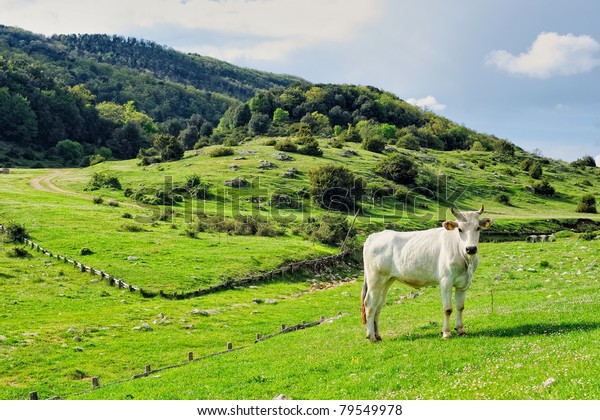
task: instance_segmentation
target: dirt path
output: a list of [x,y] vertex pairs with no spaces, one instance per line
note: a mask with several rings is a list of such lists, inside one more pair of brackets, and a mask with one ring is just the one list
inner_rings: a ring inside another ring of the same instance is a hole
[[68,171],[56,169],[49,173],[35,178],[30,181],[30,185],[33,189],[41,191],[55,193],[86,199],[92,199],[94,196],[74,192],[62,189],[56,186],[53,182],[55,179],[62,175],[67,175]]

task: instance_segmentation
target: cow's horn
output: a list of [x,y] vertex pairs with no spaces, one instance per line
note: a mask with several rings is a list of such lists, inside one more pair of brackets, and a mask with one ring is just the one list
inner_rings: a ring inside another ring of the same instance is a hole
[[484,209],[484,207],[482,203],[481,208],[476,212],[480,215],[483,213]]
[[459,220],[463,221],[465,220],[464,217],[461,212],[457,209],[453,207],[451,207],[451,211],[454,216]]

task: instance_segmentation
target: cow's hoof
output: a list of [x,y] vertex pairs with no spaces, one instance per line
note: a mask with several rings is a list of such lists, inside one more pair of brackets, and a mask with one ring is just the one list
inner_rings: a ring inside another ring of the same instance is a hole
[[445,339],[451,339],[452,337],[451,333],[447,332],[442,332],[442,338]]
[[376,343],[377,342],[382,341],[381,337],[377,335],[372,337],[367,336],[366,338],[372,342],[372,343]]
[[459,329],[461,330],[457,330],[457,334],[460,336],[467,336],[467,332],[463,329]]
[[378,341],[382,341],[382,339],[380,335],[378,334],[375,335],[375,340]]

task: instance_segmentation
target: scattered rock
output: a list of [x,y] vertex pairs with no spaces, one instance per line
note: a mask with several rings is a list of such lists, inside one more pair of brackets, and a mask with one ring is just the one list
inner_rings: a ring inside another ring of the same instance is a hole
[[74,336],[73,339],[73,341],[77,342],[81,342],[82,341],[81,337],[78,336]]
[[557,381],[554,378],[550,377],[543,383],[543,387],[546,388],[547,388],[553,385]]
[[100,293],[100,297],[107,297],[111,296],[110,293],[106,292],[107,291],[103,291]]
[[278,168],[276,167],[278,166],[273,163],[266,160],[261,160],[258,169],[271,169]]
[[7,340],[7,337],[3,335],[0,335],[0,341],[4,341]]
[[139,258],[135,256],[129,256],[128,255],[127,260],[131,261],[135,261],[139,260]]
[[249,182],[243,178],[235,178],[231,180],[227,180],[223,182],[223,185],[228,186],[234,188],[239,188],[247,186]]
[[358,155],[358,154],[355,150],[351,149],[348,149],[338,153],[338,156],[345,157],[359,156]]
[[191,312],[191,314],[203,316],[208,316],[217,314],[219,311],[215,309],[209,310],[193,309]]
[[272,155],[275,159],[282,161],[289,161],[294,159],[288,154],[284,152],[277,152]]
[[81,347],[75,347],[74,350],[76,352],[82,352],[85,350]]
[[266,304],[276,304],[278,303],[277,300],[273,299],[265,299],[264,302]]
[[151,326],[147,323],[142,323],[141,326],[135,327],[134,326],[133,330],[144,331],[150,331],[152,330]]
[[348,292],[342,292],[341,295],[347,297],[351,296],[350,295],[350,293]]
[[66,331],[69,333],[74,334],[78,334],[78,331],[73,328],[70,328]]
[[233,171],[235,171],[239,170],[240,167],[237,165],[235,164],[233,164],[229,166],[229,169]]
[[189,330],[194,330],[195,328],[196,327],[192,324],[188,324],[190,325],[186,325],[185,328]]
[[237,157],[233,159],[237,161],[242,160],[246,160],[248,159],[244,156],[240,156],[242,157]]
[[283,394],[279,394],[272,399],[274,400],[290,400],[292,399]]
[[256,298],[252,299],[253,303],[258,304],[264,303],[263,302],[263,300],[259,298]]

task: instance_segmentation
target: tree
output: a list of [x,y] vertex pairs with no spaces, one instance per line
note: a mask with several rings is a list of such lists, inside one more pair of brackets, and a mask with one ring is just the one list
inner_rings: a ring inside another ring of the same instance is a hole
[[545,178],[540,181],[535,182],[533,186],[534,192],[537,194],[549,196],[553,196],[555,193],[555,189],[549,182],[546,178]]
[[177,160],[181,159],[183,157],[185,149],[182,141],[179,139],[169,134],[157,134],[154,139],[153,146],[162,162]]
[[362,178],[356,178],[351,170],[343,165],[327,164],[322,166],[309,170],[308,174],[310,185],[310,193],[315,203],[326,209],[334,209],[353,213],[364,191],[364,187]]
[[148,141],[144,132],[138,123],[134,121],[129,121],[122,126],[116,129],[108,143],[108,145],[116,157],[122,159],[128,159],[135,158],[140,149],[147,146]]
[[273,123],[280,124],[287,124],[289,121],[289,112],[281,108],[278,108],[274,111],[273,116]]
[[252,114],[265,114],[268,116],[272,115],[273,109],[273,97],[271,93],[259,93],[250,100],[249,104],[249,108]]
[[78,142],[66,139],[58,142],[55,147],[56,153],[62,159],[65,164],[70,164],[79,163],[82,159],[84,154],[82,145]]
[[250,119],[248,125],[249,135],[257,135],[266,133],[269,129],[271,121],[270,117],[266,114],[260,113],[254,113]]
[[363,140],[362,145],[363,149],[376,153],[381,153],[384,149],[386,145],[385,141],[381,138],[378,136],[372,136],[374,137],[370,137]]
[[189,150],[193,148],[198,141],[200,136],[198,130],[195,125],[190,125],[185,129],[180,132],[178,137],[180,141],[184,144],[185,148]]
[[397,153],[393,153],[378,162],[374,171],[385,178],[404,185],[413,184],[418,172],[412,159],[406,156]]
[[19,94],[11,94],[6,86],[0,89],[0,140],[19,143],[25,145],[34,139],[38,134],[37,119],[35,112],[31,109],[29,100]]

